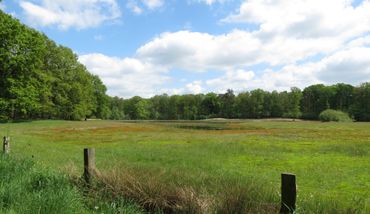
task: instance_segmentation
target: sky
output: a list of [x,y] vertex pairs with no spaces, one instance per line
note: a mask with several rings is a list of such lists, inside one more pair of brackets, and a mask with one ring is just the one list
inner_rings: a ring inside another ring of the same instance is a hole
[[134,96],[150,97],[158,94],[217,93],[223,93],[228,89],[232,89],[236,92],[248,91],[259,88],[270,91],[274,90],[281,91],[296,87],[302,88],[314,84],[335,84],[340,82],[356,85],[370,81],[370,0],[207,0],[4,0],[0,5],[0,9],[10,14],[29,26],[37,29],[59,44],[71,48],[90,72],[99,76],[107,87],[109,95],[127,98]]

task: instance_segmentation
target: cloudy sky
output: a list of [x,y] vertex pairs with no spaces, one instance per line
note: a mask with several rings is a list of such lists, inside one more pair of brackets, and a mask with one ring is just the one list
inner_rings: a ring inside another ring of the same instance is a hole
[[140,0],[3,0],[0,8],[30,26],[34,27],[43,32],[58,43],[70,47],[79,57],[79,61],[87,66],[89,71],[100,76],[108,88],[108,94],[127,98],[136,95],[147,97],[164,93],[172,94],[222,92],[229,88],[233,89],[237,92],[259,88],[267,90],[289,90],[291,86],[303,87],[318,83],[331,84],[342,82],[356,85],[370,80],[370,0]]

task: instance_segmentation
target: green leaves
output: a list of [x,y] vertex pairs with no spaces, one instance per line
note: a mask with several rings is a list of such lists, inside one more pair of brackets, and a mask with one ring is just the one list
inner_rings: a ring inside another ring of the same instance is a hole
[[78,120],[90,116],[106,117],[110,115],[109,102],[106,93],[106,88],[98,77],[90,74],[83,65],[77,61],[77,56],[68,48],[57,45],[42,34],[33,29],[29,28],[10,16],[0,11],[0,117],[4,118],[21,119],[44,118],[56,118]]

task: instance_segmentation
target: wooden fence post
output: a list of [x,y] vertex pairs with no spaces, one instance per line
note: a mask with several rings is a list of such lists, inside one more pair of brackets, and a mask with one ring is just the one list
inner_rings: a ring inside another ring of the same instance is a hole
[[8,137],[4,136],[3,139],[3,153],[5,154],[9,154],[10,152],[10,137]]
[[95,167],[95,149],[93,148],[85,148],[84,151],[84,178],[87,184],[91,184],[94,177]]
[[285,173],[281,174],[281,206],[280,213],[285,214],[293,213],[295,211],[296,205],[296,176],[293,174],[292,174]]

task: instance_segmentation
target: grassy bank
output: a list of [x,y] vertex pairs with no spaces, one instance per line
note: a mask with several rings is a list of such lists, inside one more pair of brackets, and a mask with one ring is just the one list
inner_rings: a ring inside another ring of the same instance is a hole
[[64,121],[41,121],[0,125],[0,134],[12,136],[12,156],[32,158],[38,165],[51,167],[77,177],[82,174],[82,148],[87,147],[96,147],[97,167],[102,173],[97,184],[105,191],[95,193],[119,202],[120,198],[130,198],[147,210],[166,209],[190,209],[220,211],[234,207],[251,213],[254,209],[269,211],[276,210],[279,205],[280,172],[289,172],[297,174],[298,192],[298,212],[303,213],[369,213],[370,193],[370,123],[337,123],[237,120],[219,120],[215,121],[138,122],[108,121],[68,122]]

